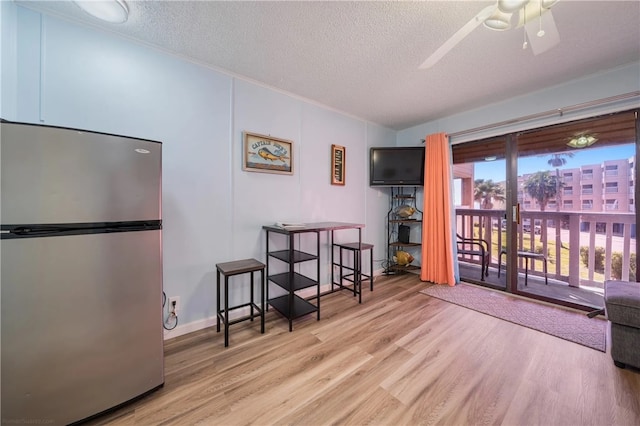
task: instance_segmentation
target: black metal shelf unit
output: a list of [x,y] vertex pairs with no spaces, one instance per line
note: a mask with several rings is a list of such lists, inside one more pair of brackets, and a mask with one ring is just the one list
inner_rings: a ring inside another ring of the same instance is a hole
[[[271,227],[266,227],[266,244],[267,260],[266,264],[267,278],[267,303],[289,320],[289,331],[292,331],[293,320],[317,311],[317,320],[320,320],[320,267],[319,263],[320,243],[319,231],[315,230],[303,232],[316,234],[316,254],[308,253],[295,249],[294,235],[302,232],[289,232],[285,230],[280,231]],[[288,248],[284,250],[270,251],[269,246],[270,233],[285,235],[288,242]],[[296,264],[309,261],[315,261],[317,265],[316,270],[316,279],[295,272],[294,268]],[[287,272],[271,274],[270,259],[276,259],[287,264]],[[287,291],[285,295],[269,299],[269,281]],[[314,286],[317,288],[317,295],[306,299],[295,292]],[[309,300],[315,300],[316,304],[309,302]]]
[[[421,267],[413,264],[405,265],[398,265],[393,259],[398,250],[409,251],[417,257],[419,249],[421,246],[420,237],[416,236],[417,230],[421,231],[423,214],[416,204],[416,196],[417,188],[397,187],[391,187],[390,202],[390,208],[387,214],[387,265],[384,274],[395,274],[408,272],[419,273]],[[407,208],[411,208],[416,211],[407,217]]]

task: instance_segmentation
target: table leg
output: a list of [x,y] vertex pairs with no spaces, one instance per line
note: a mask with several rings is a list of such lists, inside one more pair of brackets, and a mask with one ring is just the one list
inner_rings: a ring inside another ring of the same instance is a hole
[[261,317],[261,333],[264,334],[265,330],[265,304],[266,306],[265,297],[265,273],[264,269],[261,269],[261,279],[260,286],[261,290],[260,294],[261,300],[261,307],[260,311]]
[[251,299],[250,308],[250,314],[251,318],[250,321],[253,322],[254,318],[254,275],[255,271],[251,271],[253,272],[250,272],[250,301]]

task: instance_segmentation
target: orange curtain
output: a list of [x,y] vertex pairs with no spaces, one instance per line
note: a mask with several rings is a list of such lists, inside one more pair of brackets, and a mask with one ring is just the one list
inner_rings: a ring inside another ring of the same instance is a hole
[[424,197],[423,216],[421,266],[421,280],[441,284],[456,285],[455,275],[454,254],[452,233],[451,202],[451,178],[450,149],[446,134],[440,133],[427,136],[425,150]]

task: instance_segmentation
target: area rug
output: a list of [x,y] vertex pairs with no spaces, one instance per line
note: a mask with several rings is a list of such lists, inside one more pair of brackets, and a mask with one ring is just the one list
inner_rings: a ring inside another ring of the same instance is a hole
[[572,311],[514,297],[501,292],[465,284],[459,284],[455,286],[428,284],[430,285],[419,293],[434,297],[486,314],[570,341],[604,352],[606,351],[606,337],[607,321],[601,318],[588,318],[586,314]]

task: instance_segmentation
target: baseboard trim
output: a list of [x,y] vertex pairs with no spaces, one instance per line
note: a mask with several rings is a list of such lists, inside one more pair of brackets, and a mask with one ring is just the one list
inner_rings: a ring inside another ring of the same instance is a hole
[[168,330],[164,329],[164,340],[168,340],[174,338],[197,331],[216,325],[216,317],[212,316],[207,318],[176,326],[174,329]]
[[[164,331],[163,339],[167,340],[217,325],[216,324],[216,315],[184,324],[180,324],[173,329]],[[233,319],[241,316],[245,316],[249,314],[249,308],[247,307],[230,312],[230,318]],[[383,273],[384,269],[374,270],[374,278],[381,275]],[[330,284],[323,284],[321,287],[321,291],[327,290]],[[304,295],[304,290],[300,293]]]

